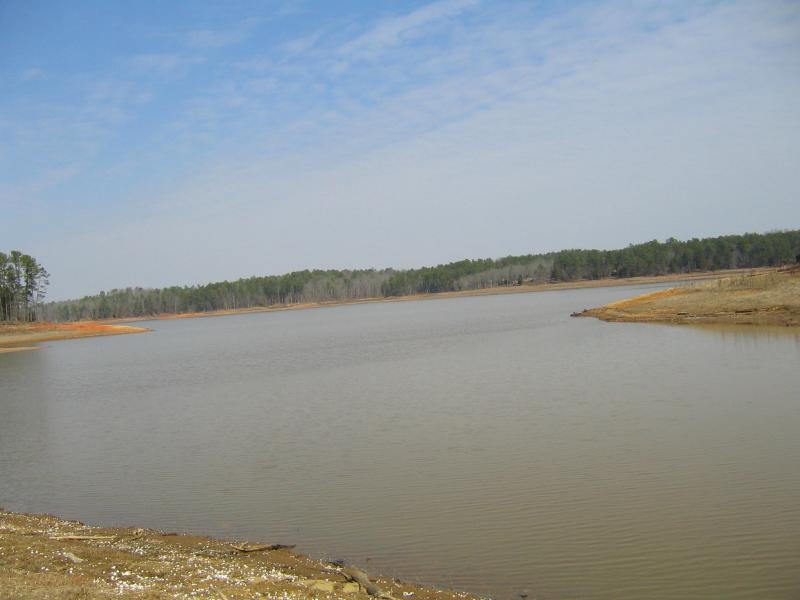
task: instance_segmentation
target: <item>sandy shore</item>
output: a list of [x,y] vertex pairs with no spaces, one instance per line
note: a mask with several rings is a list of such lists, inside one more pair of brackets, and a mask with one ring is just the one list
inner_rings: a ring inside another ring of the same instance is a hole
[[61,323],[37,322],[33,323],[0,323],[0,353],[17,352],[37,349],[42,347],[33,345],[40,342],[101,336],[146,332],[151,330],[146,328],[95,322]]
[[464,593],[419,586],[385,578],[372,579],[358,569],[312,559],[286,548],[272,549],[272,545],[227,541],[141,529],[93,527],[44,515],[27,515],[0,511],[0,596],[4,599],[50,599],[54,600],[107,598],[123,596],[133,598],[211,598],[221,600],[261,598],[299,599],[303,598],[364,600],[371,598],[434,600],[475,599],[479,597]]
[[780,269],[761,270],[741,275],[728,276],[715,281],[677,287],[612,303],[602,307],[585,310],[573,316],[589,316],[612,322],[653,322],[687,324],[730,324],[743,325],[800,326],[800,266]]

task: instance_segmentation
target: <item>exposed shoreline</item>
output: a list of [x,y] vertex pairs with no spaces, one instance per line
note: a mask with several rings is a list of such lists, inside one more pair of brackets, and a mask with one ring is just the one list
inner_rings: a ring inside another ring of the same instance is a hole
[[417,585],[386,578],[373,579],[358,569],[314,559],[280,546],[168,533],[149,529],[95,527],[46,515],[12,513],[0,510],[0,590],[4,598],[46,598],[51,599],[131,597],[150,598],[212,598],[230,600],[259,597],[290,599],[313,598],[324,599],[343,598],[357,600],[382,597],[400,600],[478,600],[478,595]]
[[117,323],[225,316],[279,311],[302,310],[346,305],[447,299],[451,298],[485,296],[542,292],[589,288],[616,287],[622,286],[651,284],[674,281],[705,280],[763,270],[765,269],[735,269],[728,270],[622,278],[610,278],[552,283],[528,284],[457,291],[345,300],[335,300],[324,302],[314,302],[257,307],[183,313],[163,313],[156,315],[107,319],[102,322]]
[[676,287],[614,302],[604,306],[585,310],[572,316],[593,317],[610,322],[642,322],[684,324],[723,324],[794,327],[800,326],[800,266],[756,271],[745,274],[723,277],[714,282]]
[[[553,283],[532,284],[402,296],[316,302],[186,313],[164,313],[156,315],[63,323],[36,322],[32,323],[0,323],[0,354],[5,353],[35,350],[43,347],[35,345],[42,342],[112,335],[149,332],[148,328],[120,324],[147,321],[228,316],[280,311],[303,310],[347,305],[448,299],[454,298],[557,291],[564,290],[654,284],[676,281],[703,281],[754,273],[768,272],[772,270],[760,268],[674,274],[625,278],[611,278]],[[601,309],[592,309],[583,316],[600,316],[591,312]]]
[[42,342],[102,336],[149,332],[148,328],[96,322],[91,320],[87,322],[63,323],[36,322],[32,323],[6,323],[0,324],[0,353],[7,353],[34,350],[43,348],[43,346],[34,345]]

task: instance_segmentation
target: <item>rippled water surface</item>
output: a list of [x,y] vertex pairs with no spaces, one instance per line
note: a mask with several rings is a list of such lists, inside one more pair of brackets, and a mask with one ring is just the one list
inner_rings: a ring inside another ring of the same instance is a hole
[[142,526],[296,544],[315,556],[346,559],[383,574],[511,598],[524,589],[539,599],[674,599],[708,598],[797,599],[800,595],[800,337],[787,332],[617,324],[568,317],[570,312],[636,294],[642,288],[613,288],[353,306],[218,318],[153,322],[154,333],[53,343],[44,351],[0,355],[0,505],[12,510],[52,513],[93,523]]

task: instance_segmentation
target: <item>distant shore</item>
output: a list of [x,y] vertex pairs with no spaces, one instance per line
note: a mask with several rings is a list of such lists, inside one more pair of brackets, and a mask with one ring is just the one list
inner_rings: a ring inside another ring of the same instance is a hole
[[38,322],[32,323],[0,323],[0,353],[34,350],[42,347],[34,345],[42,342],[100,336],[148,332],[148,328],[123,325],[119,323],[161,320],[226,316],[290,310],[303,310],[346,305],[445,299],[454,298],[542,292],[576,289],[655,284],[677,281],[694,281],[711,280],[755,273],[768,272],[772,270],[761,268],[671,274],[667,275],[604,279],[503,286],[470,290],[348,300],[334,300],[326,302],[314,302],[186,313],[163,313],[155,315],[63,323]]
[[51,516],[12,513],[0,510],[0,589],[4,598],[96,599],[129,596],[148,598],[182,598],[195,597],[231,600],[259,597],[294,599],[316,598],[320,600],[386,598],[398,600],[478,600],[478,596],[455,591],[415,585],[388,578],[372,578],[359,569],[310,558],[282,545],[222,540],[143,529],[90,527],[78,522],[62,520]]
[[787,267],[754,271],[743,274],[730,274],[715,281],[676,287],[615,302],[601,307],[589,309],[573,315],[593,317],[610,322],[651,322],[685,324],[726,324],[800,327],[800,267]]
[[211,317],[293,310],[300,310],[347,305],[446,299],[453,298],[541,292],[588,288],[616,287],[621,286],[653,284],[675,281],[688,281],[712,279],[764,270],[765,269],[736,269],[728,270],[622,278],[609,278],[537,284],[525,283],[521,285],[501,286],[471,290],[466,290],[397,296],[376,297],[359,299],[272,305],[265,307],[255,307],[181,313],[163,313],[145,316],[107,319],[102,322],[110,323],[124,323],[145,321]]

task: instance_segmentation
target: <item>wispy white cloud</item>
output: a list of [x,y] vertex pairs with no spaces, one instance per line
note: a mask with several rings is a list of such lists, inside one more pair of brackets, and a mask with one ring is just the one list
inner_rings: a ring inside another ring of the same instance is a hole
[[36,67],[32,67],[24,70],[20,78],[24,81],[31,81],[41,79],[46,75],[45,71],[43,69]]
[[23,198],[36,205],[39,195],[54,190],[86,172],[118,129],[126,124],[140,107],[151,100],[151,93],[132,81],[109,78],[90,79],[79,77],[69,81],[70,98],[60,103],[41,100],[29,102],[17,113],[19,120],[2,122],[0,140],[0,155],[13,153],[14,163],[20,168],[8,171],[6,193],[11,197]]
[[186,34],[187,43],[191,46],[199,48],[218,48],[240,42],[245,38],[245,32],[241,31],[225,31],[203,30],[197,30]]
[[240,71],[263,72],[277,67],[281,62],[272,56],[254,56],[246,59],[232,62],[231,66],[237,70]]
[[129,66],[138,71],[143,72],[172,72],[189,66],[204,63],[204,58],[197,56],[188,56],[177,54],[154,54],[142,54],[134,56],[127,61]]
[[342,45],[339,50],[342,55],[357,58],[375,58],[388,49],[421,35],[425,28],[436,22],[453,17],[478,4],[479,0],[438,0],[408,14],[384,19],[368,31]]
[[[773,82],[789,76],[791,64],[772,66],[783,75],[765,70],[764,59],[790,61],[793,53],[765,50],[767,40],[782,39],[792,30],[791,5],[776,4],[772,11],[759,10],[745,1],[733,5],[668,9],[652,5],[586,5],[536,18],[528,8],[488,10],[444,46],[431,46],[408,37],[385,49],[386,59],[376,63],[342,62],[337,50],[342,44],[340,38],[312,35],[313,42],[291,47],[301,55],[266,55],[238,63],[220,79],[211,82],[188,100],[179,120],[171,124],[172,139],[182,139],[186,149],[213,141],[218,149],[226,148],[245,161],[248,152],[274,155],[290,153],[325,156],[332,147],[339,158],[400,142],[509,103],[522,101],[545,112],[560,104],[590,113],[632,106],[632,123],[645,114],[658,114],[692,105],[694,110],[712,106],[722,95],[743,93],[754,79],[767,77]],[[432,10],[411,21],[429,28],[424,35],[438,36],[451,25],[437,18],[469,4],[436,3]],[[330,75],[352,69],[345,80]],[[749,21],[757,25],[751,32],[743,25]]]
[[314,32],[288,41],[281,45],[280,49],[282,54],[289,57],[307,52],[317,44],[326,32],[323,30],[319,30]]
[[243,20],[238,26],[228,29],[199,29],[187,32],[184,37],[186,44],[192,47],[197,48],[215,49],[239,43],[243,41],[251,34],[253,30],[262,20],[254,17]]
[[257,94],[266,94],[274,92],[280,88],[280,82],[277,78],[263,77],[260,78],[256,77],[247,80],[243,82],[243,87],[249,92]]

